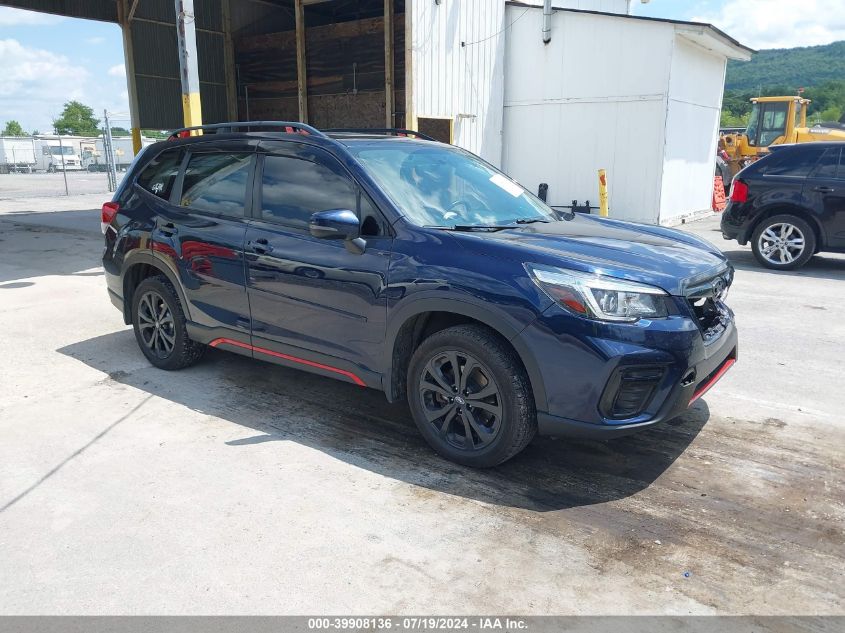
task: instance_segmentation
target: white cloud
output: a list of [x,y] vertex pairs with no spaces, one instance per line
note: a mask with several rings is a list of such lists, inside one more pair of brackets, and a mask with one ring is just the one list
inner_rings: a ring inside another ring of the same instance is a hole
[[109,68],[108,73],[109,76],[124,78],[126,74],[125,71],[125,64],[118,64]]
[[101,36],[92,36],[94,37],[89,37],[85,39],[85,43],[92,45],[97,45],[102,43],[106,41],[106,38]]
[[741,42],[753,48],[761,49],[821,45],[845,39],[845,2],[841,0],[804,0],[800,3],[793,0],[727,0],[720,10],[693,18],[694,21],[709,22]]
[[61,22],[64,18],[60,16],[56,16],[47,14],[6,7],[0,7],[0,26],[40,25],[53,24]]
[[90,75],[85,68],[73,64],[65,57],[45,50],[28,47],[13,39],[0,40],[0,59],[4,60],[3,80],[0,84],[0,111],[9,117],[19,120],[25,128],[36,128],[42,131],[50,130],[52,119],[60,114],[63,103],[75,99],[84,100],[84,85]]

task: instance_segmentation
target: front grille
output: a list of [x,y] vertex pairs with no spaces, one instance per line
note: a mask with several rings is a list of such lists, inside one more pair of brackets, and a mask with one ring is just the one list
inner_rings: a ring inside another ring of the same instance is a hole
[[727,323],[724,307],[720,305],[720,302],[712,297],[690,299],[689,297],[688,302],[698,325],[706,342],[715,338],[725,329]]
[[618,369],[608,383],[601,400],[600,409],[603,416],[610,419],[623,419],[635,417],[644,411],[650,403],[665,373],[665,367],[636,367]]
[[732,270],[725,274],[716,276],[690,289],[686,294],[686,299],[695,320],[704,338],[705,344],[717,339],[726,328],[730,320],[730,313],[722,301],[732,281]]

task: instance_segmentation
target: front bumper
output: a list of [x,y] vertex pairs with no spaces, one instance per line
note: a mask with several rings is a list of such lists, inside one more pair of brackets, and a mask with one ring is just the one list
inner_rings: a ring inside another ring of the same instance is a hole
[[[538,431],[541,435],[589,438],[610,438],[631,434],[679,416],[716,383],[737,360],[738,336],[732,318],[718,338],[706,344],[696,324],[689,319],[679,316],[639,326],[628,324],[622,326],[592,323],[581,332],[554,334],[554,330],[562,329],[561,319],[573,320],[555,311],[554,315],[545,315],[522,333],[520,338],[535,352],[543,382],[544,402],[537,402]],[[612,419],[603,410],[602,403],[614,375],[623,370],[636,370],[642,367],[662,367],[663,374],[643,410],[635,416],[623,419]]]

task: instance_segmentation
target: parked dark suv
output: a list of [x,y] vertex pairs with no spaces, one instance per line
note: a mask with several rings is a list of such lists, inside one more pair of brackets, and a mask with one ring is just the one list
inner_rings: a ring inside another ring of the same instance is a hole
[[733,182],[729,203],[722,217],[721,227],[724,239],[737,240],[742,246],[750,242],[754,254],[759,263],[771,269],[790,270],[804,266],[815,253],[822,251],[845,252],[845,142],[816,142],[803,144],[771,146],[769,155],[753,163],[738,173]]
[[732,314],[723,301],[734,271],[719,251],[703,240],[674,230],[580,215],[558,214],[505,175],[467,151],[421,138],[413,133],[322,132],[298,123],[251,123],[253,131],[239,132],[243,125],[205,126],[205,135],[160,142],[147,148],[131,167],[112,201],[103,205],[104,263],[110,299],[133,327],[140,348],[154,366],[175,370],[192,364],[211,346],[384,391],[390,401],[406,398],[421,433],[439,454],[463,464],[484,467],[499,464],[522,450],[535,434],[613,438],[677,416],[716,382],[736,360],[737,340]]

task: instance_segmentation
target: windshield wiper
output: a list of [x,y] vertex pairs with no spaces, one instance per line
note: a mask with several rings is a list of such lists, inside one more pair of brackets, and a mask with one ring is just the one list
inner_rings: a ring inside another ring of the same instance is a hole
[[498,231],[513,228],[511,225],[460,225],[450,226],[428,225],[424,228],[432,228],[444,230],[449,230],[465,232],[479,231],[484,232]]
[[519,224],[544,223],[549,223],[550,220],[542,218],[518,218],[513,221],[514,223]]

